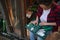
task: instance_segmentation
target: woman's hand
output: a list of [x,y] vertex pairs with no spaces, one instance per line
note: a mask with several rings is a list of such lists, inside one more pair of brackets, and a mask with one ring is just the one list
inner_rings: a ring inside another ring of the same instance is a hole
[[41,26],[47,25],[47,23],[46,22],[42,22],[38,24]]
[[36,25],[38,24],[38,21],[34,20],[36,21],[32,21],[29,23],[32,23]]
[[38,16],[36,16],[36,20],[34,21],[29,22],[32,23],[36,25],[38,24]]

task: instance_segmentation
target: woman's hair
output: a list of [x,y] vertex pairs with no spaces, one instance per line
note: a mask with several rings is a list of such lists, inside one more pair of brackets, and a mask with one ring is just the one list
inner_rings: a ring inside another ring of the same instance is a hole
[[47,6],[53,3],[51,2],[54,0],[38,0],[39,2],[39,4],[43,4]]
[[60,1],[60,0],[55,0],[53,0],[57,3],[59,1]]

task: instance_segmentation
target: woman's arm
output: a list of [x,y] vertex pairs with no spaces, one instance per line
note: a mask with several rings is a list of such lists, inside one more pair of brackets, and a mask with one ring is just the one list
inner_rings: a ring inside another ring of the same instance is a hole
[[46,25],[49,25],[56,26],[56,23],[52,23],[54,22],[50,23],[46,23]]
[[38,25],[44,26],[42,25],[47,25],[56,26],[56,23],[54,22],[49,23],[45,22],[42,22]]
[[60,32],[60,26],[58,26],[58,32]]
[[36,21],[38,21],[38,16],[36,16]]

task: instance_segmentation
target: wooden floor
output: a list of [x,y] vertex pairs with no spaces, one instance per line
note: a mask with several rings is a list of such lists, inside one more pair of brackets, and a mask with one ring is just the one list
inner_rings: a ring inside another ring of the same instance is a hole
[[55,32],[53,33],[46,38],[46,40],[60,40],[60,33],[59,32]]
[[1,36],[0,36],[0,40],[11,40],[5,37]]
[[[53,33],[46,38],[46,40],[60,40],[60,32],[55,32]],[[27,33],[29,39],[29,34],[30,36],[28,29],[27,32]]]
[[[55,32],[53,33],[46,38],[46,40],[60,40],[60,32]],[[0,40],[12,40],[7,38],[6,37],[0,36]],[[29,40],[29,35],[30,35],[28,30],[27,29],[27,33],[28,37],[27,35],[27,40]],[[15,39],[13,40],[18,40],[16,39]]]

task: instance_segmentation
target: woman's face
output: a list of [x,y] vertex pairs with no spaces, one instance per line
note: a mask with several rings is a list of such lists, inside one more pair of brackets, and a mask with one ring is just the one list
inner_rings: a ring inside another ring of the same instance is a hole
[[43,4],[39,4],[41,5],[39,6],[45,10],[49,9],[50,7],[51,9],[51,5],[47,6]]

